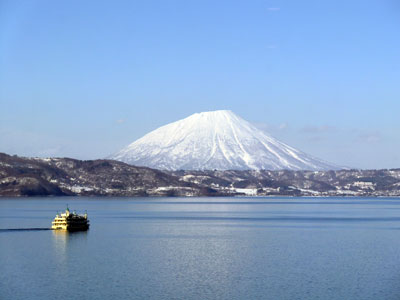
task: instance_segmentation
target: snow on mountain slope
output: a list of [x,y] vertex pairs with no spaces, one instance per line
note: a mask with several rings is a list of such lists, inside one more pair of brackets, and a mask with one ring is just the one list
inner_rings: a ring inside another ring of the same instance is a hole
[[167,170],[196,170],[217,169],[222,170],[233,169],[237,170],[254,169],[260,169],[277,170],[281,169],[298,170],[319,170],[338,169],[339,167],[310,156],[283,143],[270,136],[230,111],[225,110],[196,113],[184,119],[163,126],[151,132],[114,154],[109,158],[135,165]]

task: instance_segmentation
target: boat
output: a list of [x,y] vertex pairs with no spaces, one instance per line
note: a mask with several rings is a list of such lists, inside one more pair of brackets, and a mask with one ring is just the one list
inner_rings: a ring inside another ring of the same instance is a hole
[[88,217],[86,211],[84,215],[80,215],[78,214],[74,211],[71,213],[68,207],[68,205],[65,213],[57,214],[52,223],[52,229],[55,230],[79,231],[84,231],[88,230],[90,225],[89,222]]

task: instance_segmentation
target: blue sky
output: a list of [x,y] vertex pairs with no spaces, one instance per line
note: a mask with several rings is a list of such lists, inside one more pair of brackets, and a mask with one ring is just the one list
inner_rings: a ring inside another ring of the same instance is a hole
[[0,152],[31,156],[66,156],[84,159],[105,157],[159,126],[185,117],[195,112],[228,109],[265,129],[282,141],[320,158],[339,164],[359,168],[400,168],[400,54],[400,3],[394,0],[344,1],[135,1],[14,1],[0,0]]

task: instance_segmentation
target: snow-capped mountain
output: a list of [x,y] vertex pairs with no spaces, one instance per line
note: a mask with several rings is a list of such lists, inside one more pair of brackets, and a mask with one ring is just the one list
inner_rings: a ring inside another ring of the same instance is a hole
[[114,154],[109,158],[135,165],[167,170],[230,170],[260,169],[273,170],[285,169],[294,170],[320,170],[339,169],[339,167],[313,157],[291,147],[275,139],[232,112],[227,110],[221,110],[208,112],[196,113],[184,119],[163,126],[151,132]]

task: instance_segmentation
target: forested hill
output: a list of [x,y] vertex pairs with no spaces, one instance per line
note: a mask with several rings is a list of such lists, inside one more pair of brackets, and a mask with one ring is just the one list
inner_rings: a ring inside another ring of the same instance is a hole
[[138,167],[111,160],[91,160],[85,161],[67,158],[28,158],[8,155],[0,152],[0,196],[138,196],[238,196],[242,195],[255,196],[400,196],[400,169],[382,170],[349,170],[327,171],[291,171],[287,170],[277,171],[260,170],[202,171],[162,171],[144,167]]
[[156,170],[144,167],[136,167],[121,162],[109,160],[91,160],[85,161],[67,158],[25,158],[0,153],[0,196],[36,196],[49,195],[60,196],[69,195],[98,196],[205,196],[217,194],[217,192],[189,182],[181,181],[178,177]]

